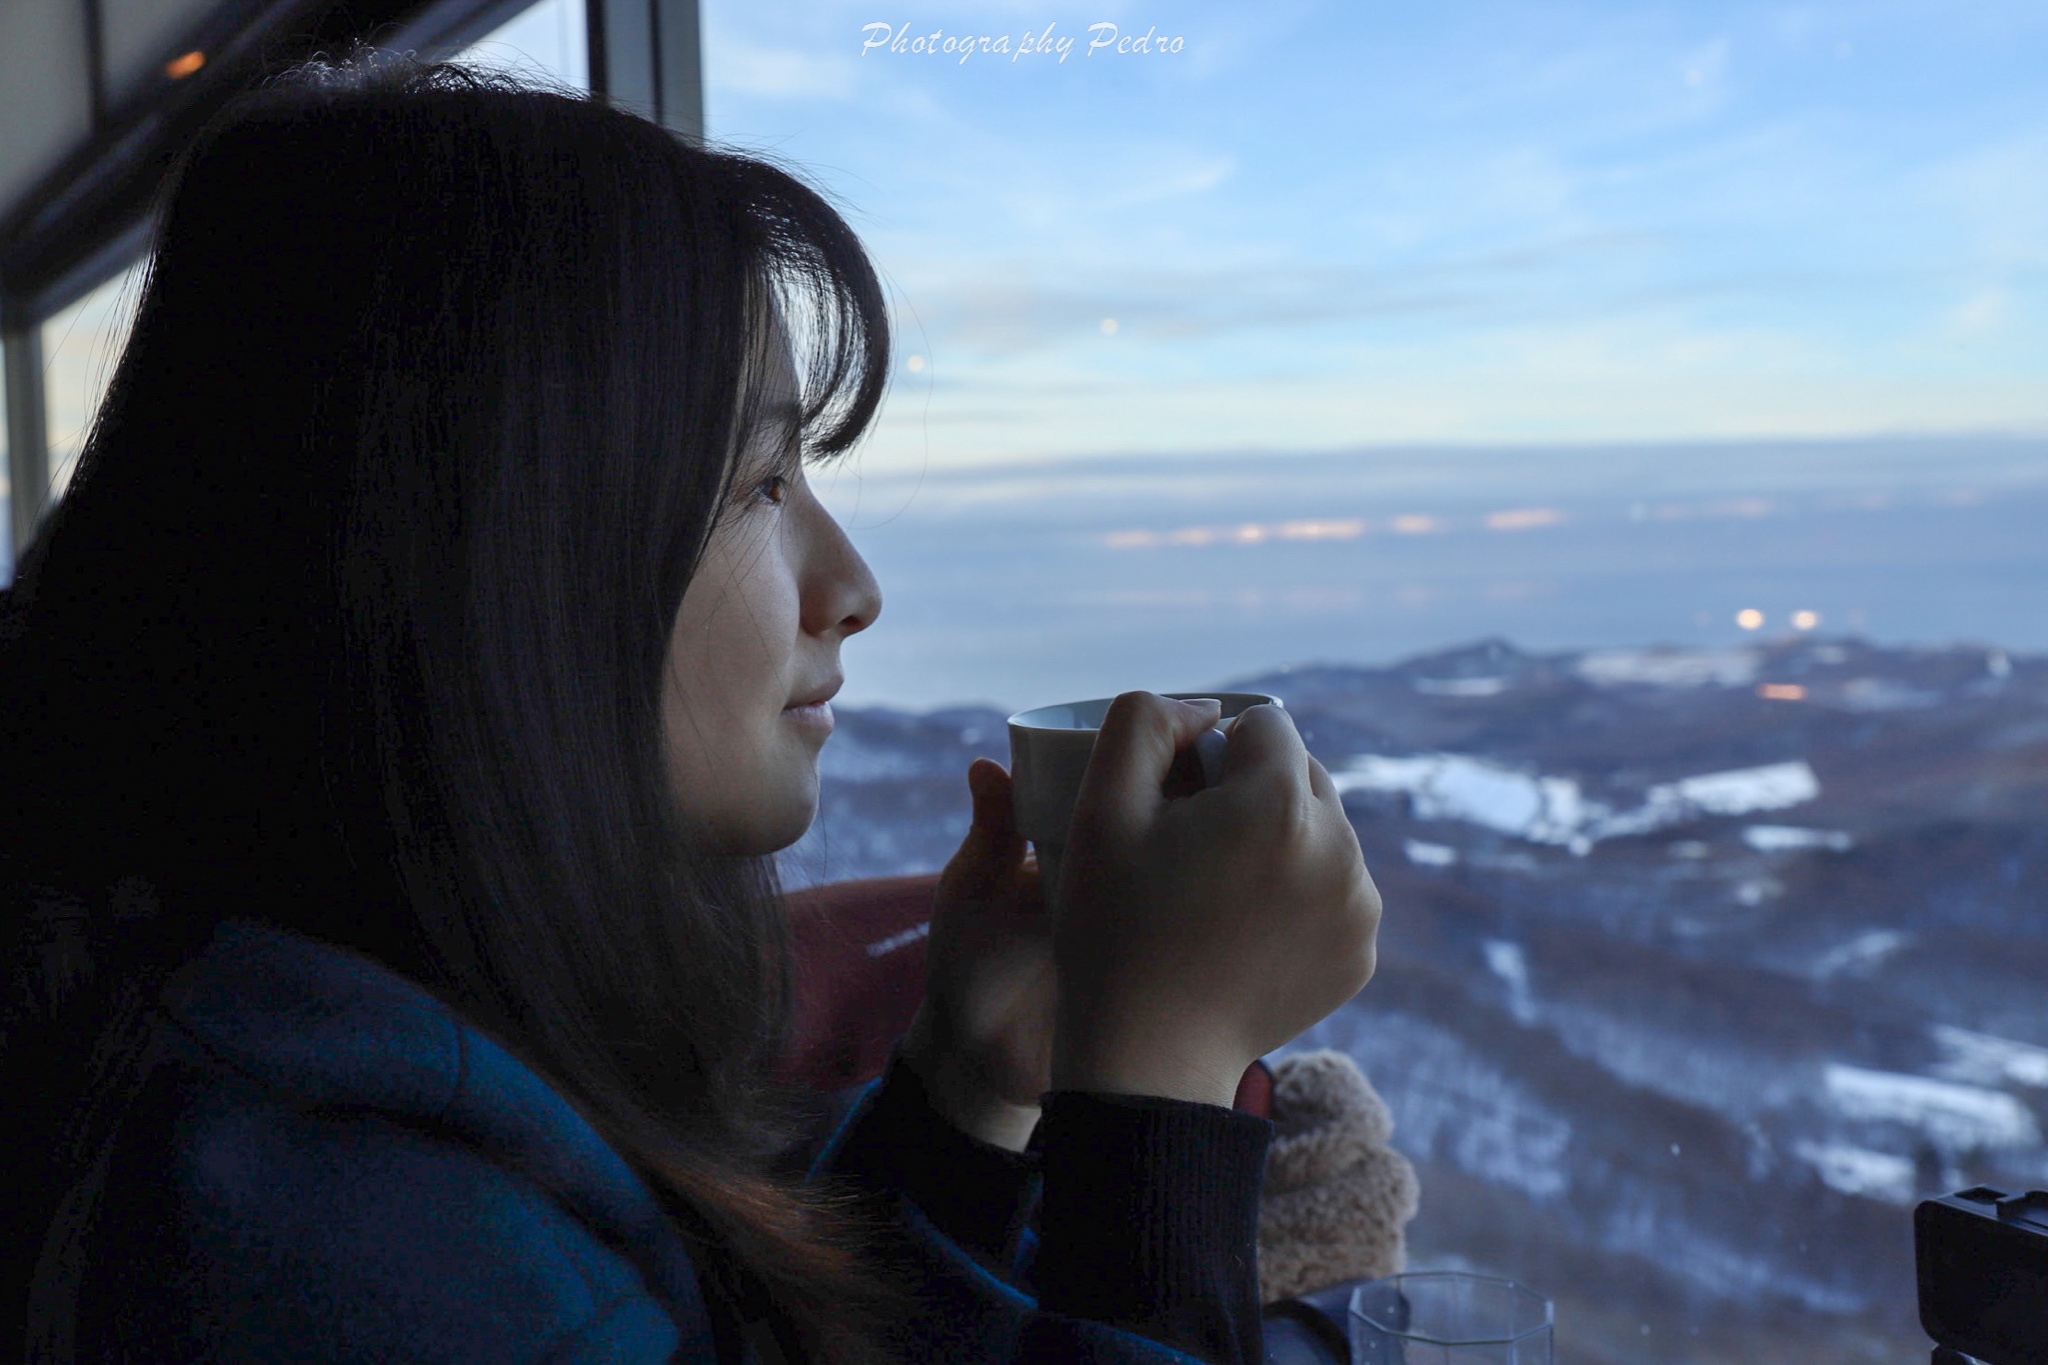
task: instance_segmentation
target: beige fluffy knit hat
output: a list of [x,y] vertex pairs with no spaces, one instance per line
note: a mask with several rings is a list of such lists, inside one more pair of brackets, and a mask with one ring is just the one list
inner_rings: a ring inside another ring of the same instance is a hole
[[1404,1226],[1418,1208],[1419,1184],[1407,1158],[1387,1144],[1393,1128],[1391,1113],[1353,1060],[1341,1051],[1325,1050],[1291,1055],[1275,1062],[1271,1116],[1276,1130],[1269,1152],[1260,1214],[1259,1261],[1261,1300],[1266,1303],[1321,1289],[1347,1279],[1380,1277],[1401,1272],[1405,1262]]

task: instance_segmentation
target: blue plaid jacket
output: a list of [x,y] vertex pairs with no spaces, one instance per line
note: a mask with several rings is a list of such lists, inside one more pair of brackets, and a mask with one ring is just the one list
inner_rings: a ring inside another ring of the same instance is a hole
[[[708,1296],[683,1235],[644,1182],[554,1088],[425,990],[363,956],[252,922],[230,921],[162,997],[157,1060],[99,1163],[67,1201],[86,1231],[77,1245],[74,1349],[79,1359],[132,1361],[749,1362],[772,1365],[780,1351],[772,1323],[745,1324]],[[1052,1094],[1030,1152],[1014,1155],[967,1138],[934,1114],[912,1072],[893,1063],[826,1146],[811,1175],[860,1187],[883,1201],[919,1292],[890,1342],[906,1361],[1260,1361],[1255,1255],[1258,1190],[1270,1123],[1209,1105],[1094,1095]]]

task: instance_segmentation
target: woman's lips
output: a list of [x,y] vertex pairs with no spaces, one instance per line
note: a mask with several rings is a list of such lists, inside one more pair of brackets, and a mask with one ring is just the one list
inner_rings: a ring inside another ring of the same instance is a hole
[[835,721],[829,700],[788,706],[782,714],[801,727],[813,729],[829,734],[834,728]]
[[823,680],[820,686],[809,690],[808,698],[785,707],[782,714],[801,728],[811,731],[821,739],[831,734],[835,723],[830,704],[832,698],[842,686],[843,679],[836,675]]

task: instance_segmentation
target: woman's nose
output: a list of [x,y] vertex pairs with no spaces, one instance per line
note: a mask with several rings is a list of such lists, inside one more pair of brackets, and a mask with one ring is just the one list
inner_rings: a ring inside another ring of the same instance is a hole
[[873,573],[834,518],[820,505],[814,504],[815,531],[803,623],[807,633],[849,636],[872,625],[882,607],[882,593]]

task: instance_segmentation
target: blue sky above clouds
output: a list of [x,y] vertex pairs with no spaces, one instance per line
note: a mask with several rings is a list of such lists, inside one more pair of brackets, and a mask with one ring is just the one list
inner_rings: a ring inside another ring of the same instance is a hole
[[[847,207],[894,290],[902,342],[891,405],[862,462],[869,471],[1105,452],[1323,449],[1389,441],[1526,442],[2048,429],[2048,10],[2036,5],[1261,4],[944,5],[908,10],[810,0],[800,5],[706,0],[707,115],[712,136],[799,165]],[[1087,52],[1099,24],[1183,41],[1180,53]],[[957,55],[960,37],[1008,41],[1002,53]],[[1049,25],[1070,51],[1018,52]],[[896,51],[937,31],[954,51]]]

